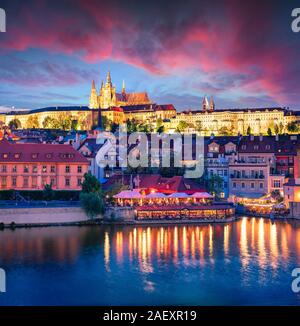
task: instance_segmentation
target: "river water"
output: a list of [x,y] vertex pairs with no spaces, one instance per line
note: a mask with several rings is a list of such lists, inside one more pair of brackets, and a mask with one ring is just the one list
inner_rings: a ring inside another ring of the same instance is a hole
[[300,305],[300,295],[293,292],[291,286],[293,279],[291,273],[294,268],[300,267],[300,223],[279,221],[272,223],[268,219],[244,217],[238,221],[223,225],[149,226],[100,226],[32,228],[0,231],[0,267],[6,271],[6,293],[0,293],[0,305],[162,305],[166,304],[179,305]]

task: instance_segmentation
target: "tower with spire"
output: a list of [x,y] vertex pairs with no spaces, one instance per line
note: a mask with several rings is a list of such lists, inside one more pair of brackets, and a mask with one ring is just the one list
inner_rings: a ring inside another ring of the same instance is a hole
[[209,104],[209,111],[212,112],[215,110],[215,104],[212,96],[211,96]]
[[93,79],[92,85],[90,97],[89,104],[89,108],[92,109],[98,109],[99,107],[98,96],[95,84],[95,82]]
[[202,109],[204,112],[208,112],[209,110],[209,102],[206,95],[205,95],[202,102]]

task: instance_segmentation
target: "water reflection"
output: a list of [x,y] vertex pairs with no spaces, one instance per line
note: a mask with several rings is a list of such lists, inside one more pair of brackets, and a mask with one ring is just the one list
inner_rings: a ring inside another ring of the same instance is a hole
[[280,265],[285,267],[292,254],[296,256],[298,263],[300,259],[300,225],[281,222],[272,223],[265,219],[257,219],[243,218],[237,222],[224,225],[203,225],[199,226],[189,225],[182,226],[134,227],[86,227],[54,228],[7,230],[0,232],[0,263],[8,263],[15,260],[22,263],[33,263],[42,264],[49,260],[60,263],[74,263],[83,250],[92,249],[103,256],[103,262],[107,272],[111,272],[113,263],[120,268],[125,264],[136,264],[142,273],[152,273],[156,265],[162,267],[167,264],[189,266],[203,266],[207,264],[213,265],[217,255],[226,258],[226,262],[230,261],[230,257],[237,253],[240,264],[241,271],[247,270],[249,264],[256,264],[258,269],[259,277],[264,278],[263,271],[268,267],[275,271]]

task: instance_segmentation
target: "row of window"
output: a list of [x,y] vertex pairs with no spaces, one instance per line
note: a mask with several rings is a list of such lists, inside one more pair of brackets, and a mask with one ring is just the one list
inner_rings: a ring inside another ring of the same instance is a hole
[[[254,190],[255,188],[256,190],[255,184],[256,183],[252,182],[250,184],[250,189]],[[235,189],[239,188],[237,187],[237,183],[235,182],[232,183],[232,188]],[[262,183],[259,183],[259,189],[263,189],[264,187],[264,183],[260,182]],[[246,189],[246,185],[243,181],[241,184],[241,188],[244,189]]]
[[[50,170],[49,171],[49,167],[45,166],[42,166],[42,173],[47,173],[48,171],[51,173],[55,173],[56,171],[56,166],[50,166]],[[29,173],[30,171],[30,166],[28,165],[24,165],[23,168],[23,173]],[[8,170],[6,165],[2,165],[0,171],[3,173],[7,173]],[[37,165],[33,165],[31,170],[33,174],[38,172],[38,167]],[[16,173],[18,172],[18,168],[17,165],[13,165],[15,166],[12,166],[12,173]],[[70,166],[65,166],[65,173],[70,173]],[[82,173],[82,166],[77,166],[77,173]]]
[[[22,187],[24,188],[28,188],[29,186],[29,177],[23,177],[22,183]],[[37,177],[32,177],[31,180],[31,186],[32,188],[36,188],[38,186]],[[3,176],[5,177],[1,177],[1,188],[6,188],[8,183],[7,182],[7,177]],[[12,187],[17,187],[17,178],[19,177],[12,177],[11,179],[11,183]],[[66,177],[65,180],[65,186],[68,187],[71,185],[71,178]],[[51,177],[50,182],[53,185],[51,186],[56,186],[56,179]],[[48,182],[47,178],[42,178],[42,184],[43,186],[47,184]],[[77,186],[81,186],[82,184],[82,180],[81,178],[77,178]]]
[[[70,153],[66,153],[64,154],[60,154],[60,156],[61,158],[70,159],[74,158],[74,154]],[[21,157],[21,153],[14,153],[13,156],[13,158],[18,159]],[[32,153],[31,156],[32,159],[37,159],[39,155],[39,153]],[[45,156],[48,160],[49,159],[53,157],[53,155],[52,153],[49,153],[45,154]],[[3,153],[2,156],[4,159],[8,159],[9,157],[9,153]]]

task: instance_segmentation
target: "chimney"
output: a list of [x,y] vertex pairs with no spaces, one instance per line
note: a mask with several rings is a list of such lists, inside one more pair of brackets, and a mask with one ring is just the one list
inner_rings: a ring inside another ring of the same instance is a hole
[[259,140],[262,141],[263,141],[263,135],[261,133],[259,136]]

